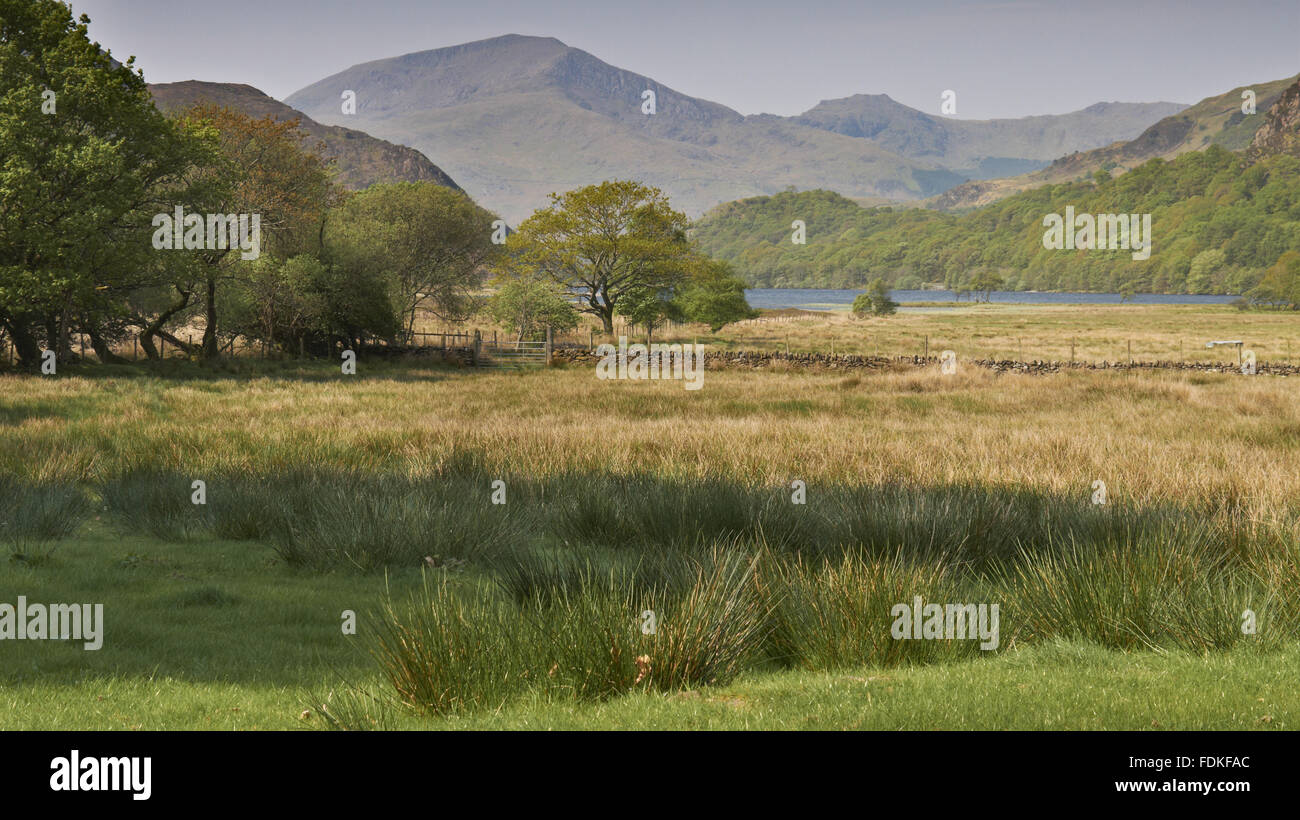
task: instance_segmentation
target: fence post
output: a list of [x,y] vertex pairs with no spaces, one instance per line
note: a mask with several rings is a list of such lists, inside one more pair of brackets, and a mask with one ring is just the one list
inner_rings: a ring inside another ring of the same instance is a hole
[[592,352],[594,349],[594,329],[589,328],[589,339],[588,352]]
[[545,359],[544,366],[549,367],[551,363],[551,358],[553,350],[553,329],[548,324],[546,331],[545,354]]
[[481,348],[481,335],[479,330],[475,329],[473,336],[472,347],[472,362],[475,367],[478,367]]

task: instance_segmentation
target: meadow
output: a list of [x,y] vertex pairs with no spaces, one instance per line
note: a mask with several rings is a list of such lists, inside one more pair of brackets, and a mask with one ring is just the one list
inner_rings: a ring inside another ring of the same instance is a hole
[[[354,377],[325,362],[231,360],[217,367],[181,362],[65,369],[58,377],[0,374],[0,599],[105,603],[104,649],[51,641],[0,641],[0,725],[9,728],[655,728],[1287,728],[1296,726],[1300,567],[1297,558],[1300,416],[1294,379],[1180,371],[1007,374],[966,366],[947,376],[936,367],[846,376],[829,372],[709,370],[698,392],[674,382],[602,382],[583,366],[490,373],[415,360],[362,361]],[[927,601],[1000,604],[1002,638],[993,652],[961,640],[902,641],[891,638],[891,607],[920,595]],[[892,332],[911,333],[924,314],[902,314]],[[1181,317],[1150,315],[1135,322],[1158,328]],[[191,503],[193,481],[206,482],[206,504]],[[356,613],[357,634],[344,634],[345,611]]]
[[951,349],[961,358],[1025,361],[1095,362],[1162,361],[1236,363],[1236,347],[1205,348],[1208,341],[1241,340],[1260,362],[1300,363],[1300,326],[1288,312],[1238,309],[1229,305],[1091,305],[987,304],[960,302],[907,306],[891,317],[853,317],[847,310],[809,311],[783,311],[755,320],[728,325],[715,335],[702,325],[676,335],[698,339],[724,349],[806,352],[835,352],[862,355],[915,356],[929,353]]

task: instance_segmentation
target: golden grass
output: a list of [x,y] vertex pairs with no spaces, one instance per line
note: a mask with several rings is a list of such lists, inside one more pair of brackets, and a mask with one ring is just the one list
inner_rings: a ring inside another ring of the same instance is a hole
[[854,318],[844,310],[779,322],[761,320],[726,326],[714,336],[701,326],[683,337],[687,340],[695,336],[718,347],[732,349],[807,352],[838,353],[893,356],[924,354],[928,335],[931,356],[949,348],[963,358],[993,358],[1001,360],[1070,361],[1072,344],[1075,358],[1080,362],[1128,361],[1130,349],[1134,360],[1236,363],[1237,348],[1205,348],[1207,340],[1243,340],[1259,361],[1300,363],[1300,322],[1292,313],[1264,311],[1240,311],[1229,306],[1116,305],[965,305],[958,307],[909,310],[884,318]]
[[197,381],[151,379],[0,376],[0,471],[38,479],[95,480],[135,467],[253,473],[300,466],[349,467],[424,476],[469,459],[494,475],[550,476],[571,471],[689,477],[713,476],[748,484],[785,484],[801,478],[815,494],[817,482],[1011,485],[1088,497],[1093,480],[1105,480],[1111,497],[1147,504],[1163,501],[1241,504],[1246,514],[1263,520],[1287,513],[1300,495],[1296,453],[1300,443],[1300,382],[1284,378],[1175,372],[1073,372],[1036,376],[996,373],[968,366],[946,377],[937,368],[849,376],[805,372],[709,371],[699,391],[686,391],[681,382],[615,382],[596,380],[592,368],[579,366],[521,373],[369,366],[362,362],[362,375],[349,380],[315,365],[308,378],[275,377]]

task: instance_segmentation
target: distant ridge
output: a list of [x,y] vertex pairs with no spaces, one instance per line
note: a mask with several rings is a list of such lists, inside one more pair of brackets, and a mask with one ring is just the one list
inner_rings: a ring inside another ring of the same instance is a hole
[[377,182],[408,181],[426,181],[460,190],[459,186],[441,169],[416,149],[382,140],[358,130],[322,124],[249,85],[195,81],[151,84],[149,88],[159,109],[170,113],[204,103],[230,108],[256,118],[272,117],[278,121],[298,119],[300,129],[311,138],[323,143],[322,154],[334,164],[339,184],[348,189],[361,189]]
[[1044,166],[1059,156],[1136,137],[1152,123],[1188,108],[1185,104],[1163,102],[1151,103],[1100,102],[1069,114],[1033,116],[1015,119],[961,120],[929,115],[892,100],[887,94],[862,94],[823,102],[794,119],[801,123],[873,141],[906,157],[935,160],[956,173],[979,179],[1027,172]]
[[[1292,77],[1242,87],[1205,99],[1181,112],[1160,120],[1132,140],[1058,158],[1046,168],[1011,178],[964,183],[930,200],[927,204],[944,210],[969,208],[990,203],[1020,191],[1044,185],[1083,179],[1100,170],[1117,175],[1155,158],[1168,159],[1215,144],[1237,151],[1245,150],[1266,122],[1265,112],[1281,99],[1283,92],[1297,80]],[[1242,113],[1242,92],[1248,89],[1256,94],[1256,113],[1249,115]]]

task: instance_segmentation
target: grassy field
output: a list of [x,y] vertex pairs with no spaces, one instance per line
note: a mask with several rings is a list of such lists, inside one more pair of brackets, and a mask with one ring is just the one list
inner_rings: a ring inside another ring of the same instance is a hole
[[[3,575],[5,590],[19,589],[33,599],[106,600],[111,606],[104,649],[92,653],[60,644],[4,643],[5,672],[0,681],[0,724],[7,729],[314,729],[324,725],[317,704],[342,682],[370,678],[374,664],[352,637],[341,635],[338,612],[349,607],[364,613],[384,591],[416,589],[420,570],[361,576],[300,573],[272,561],[259,545],[214,541],[183,545],[139,537],[127,543],[92,523],[85,536],[59,545],[60,561],[37,572],[10,566]],[[397,728],[936,728],[1192,728],[1295,729],[1300,718],[1300,697],[1293,683],[1300,671],[1300,647],[1263,652],[1247,645],[1226,653],[1120,652],[1077,640],[1048,642],[984,659],[887,668],[858,665],[832,671],[788,670],[750,673],[725,686],[689,689],[678,693],[638,692],[605,702],[573,703],[533,694],[498,709],[442,717],[394,712],[384,724]]]
[[[719,349],[813,352],[850,354],[895,356],[924,354],[927,336],[931,356],[950,348],[961,358],[1033,361],[1070,361],[1072,344],[1077,362],[1117,362],[1133,360],[1236,363],[1236,347],[1205,349],[1207,340],[1242,340],[1261,362],[1300,363],[1300,321],[1286,312],[1258,310],[1242,311],[1228,305],[1091,305],[975,304],[965,302],[907,308],[888,318],[854,318],[845,310],[819,312],[775,311],[755,320],[726,326],[715,334],[703,325],[676,329],[664,335],[684,341],[698,340]],[[564,338],[585,343],[589,337],[585,329]]]
[[[0,726],[7,728],[646,727],[781,728],[1294,728],[1294,679],[1300,659],[1299,493],[1300,385],[1285,378],[1180,372],[1001,374],[972,367],[849,375],[792,371],[708,371],[698,392],[675,382],[604,382],[580,366],[515,373],[363,360],[354,378],[323,362],[65,368],[58,378],[0,374],[0,579],[0,601],[104,602],[104,649],[54,641],[0,641]],[[1001,642],[990,652],[963,640],[901,641],[890,638],[891,607],[913,599],[1000,604]],[[206,482],[206,505],[191,504],[192,481]],[[358,635],[343,634],[343,611],[357,613]],[[806,483],[806,504],[791,503],[793,481]],[[1257,632],[1242,633],[1244,611],[1257,614]],[[643,632],[644,612],[655,612],[657,632]],[[1106,504],[1094,504],[1095,481],[1106,484]]]

